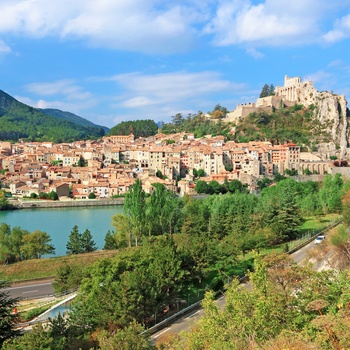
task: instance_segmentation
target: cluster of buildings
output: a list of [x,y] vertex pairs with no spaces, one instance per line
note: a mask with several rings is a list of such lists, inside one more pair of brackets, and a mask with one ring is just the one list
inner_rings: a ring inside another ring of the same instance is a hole
[[322,175],[332,172],[334,167],[331,161],[323,161],[310,153],[300,152],[300,147],[294,144],[273,145],[269,142],[236,143],[232,141],[225,142],[223,136],[195,139],[192,133],[180,133],[171,135],[159,134],[151,137],[135,139],[133,135],[125,136],[108,136],[96,141],[79,141],[71,143],[54,144],[50,142],[22,142],[14,144],[7,142],[0,142],[0,182],[2,187],[17,197],[29,197],[32,193],[36,194],[55,191],[60,198],[67,197],[85,199],[93,192],[97,198],[108,198],[125,194],[136,179],[141,179],[145,192],[152,193],[154,182],[162,183],[170,190],[181,195],[194,194],[195,180],[192,171],[202,169],[206,175],[200,179],[209,182],[216,179],[220,184],[237,178],[252,191],[257,190],[257,182],[264,177],[271,176],[277,173],[283,174],[286,169],[297,170],[300,175],[304,173]]

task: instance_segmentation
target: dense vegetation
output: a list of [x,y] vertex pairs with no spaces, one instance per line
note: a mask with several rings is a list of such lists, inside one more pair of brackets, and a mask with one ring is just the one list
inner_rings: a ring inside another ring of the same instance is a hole
[[23,260],[39,258],[43,255],[47,254],[51,254],[55,252],[55,248],[50,244],[51,240],[50,236],[45,232],[38,230],[36,230],[31,233],[28,231],[17,226],[12,228],[8,225],[4,223],[0,223],[0,263],[9,263]]
[[320,142],[330,142],[330,135],[324,131],[324,127],[313,117],[314,105],[306,109],[301,105],[296,105],[292,107],[276,109],[273,113],[261,112],[255,112],[250,114],[237,125],[235,139],[239,142],[257,141],[258,140],[263,141],[267,140],[275,144],[282,144],[288,142],[293,142],[301,146],[306,145],[311,150]]
[[104,135],[104,129],[90,126],[83,126],[70,121],[50,116],[42,112],[35,108],[31,107],[19,102],[9,95],[0,90],[0,140],[8,140],[15,141],[22,139],[33,141],[51,141],[56,143],[87,139],[92,139],[100,137]]
[[158,131],[158,127],[153,120],[148,119],[146,120],[124,121],[111,128],[109,135],[127,135],[134,134],[135,138],[142,137],[146,137],[155,135]]
[[[250,195],[241,188],[233,193],[209,196],[202,200],[194,200],[187,197],[180,199],[160,185],[156,184],[154,193],[148,197],[143,191],[140,181],[136,180],[130,191],[126,196],[123,214],[117,214],[112,219],[117,232],[110,232],[106,237],[109,248],[120,248],[119,254],[98,261],[86,269],[66,265],[58,271],[54,287],[61,290],[80,284],[78,296],[74,304],[70,319],[62,324],[62,343],[53,345],[51,349],[74,349],[73,344],[88,348],[94,346],[102,348],[153,348],[145,342],[145,335],[139,336],[142,327],[151,325],[166,312],[177,308],[178,303],[195,291],[207,289],[215,290],[222,288],[228,277],[233,275],[239,261],[238,257],[253,249],[258,250],[299,237],[303,217],[332,212],[348,214],[350,206],[346,200],[350,195],[348,182],[344,184],[339,175],[333,176],[328,175],[322,184],[311,182],[299,183],[290,178],[282,179],[273,186],[265,187],[259,196]],[[265,344],[278,336],[295,339],[297,332],[305,333],[307,343],[317,343],[327,329],[320,324],[313,323],[320,311],[338,320],[346,315],[347,309],[338,307],[347,303],[347,294],[342,292],[350,286],[346,275],[314,272],[297,267],[284,256],[270,258],[264,262],[259,257],[255,262],[255,272],[250,276],[254,286],[251,293],[243,291],[238,293],[238,285],[234,282],[227,293],[227,308],[223,311],[216,310],[212,303],[212,294],[208,294],[204,304],[208,315],[189,335],[184,346],[182,338],[175,338],[174,349],[220,349],[225,342],[233,349],[246,349],[251,342],[265,349]],[[31,334],[4,345],[3,349],[23,349],[26,342],[53,337],[51,331],[45,333],[39,327]],[[349,238],[343,235],[336,240],[340,250]],[[333,338],[329,336],[324,345],[332,344]],[[291,335],[284,335],[283,330],[292,331]],[[335,334],[343,328],[333,328]]]
[[[313,117],[315,108],[312,104],[308,109],[303,106],[297,104],[291,107],[284,107],[283,105],[279,108],[275,109],[270,113],[263,111],[251,113],[235,125],[224,121],[227,113],[227,109],[218,105],[215,110],[209,113],[210,119],[200,111],[196,114],[189,114],[186,118],[179,113],[172,117],[172,122],[163,125],[160,131],[166,134],[182,132],[193,133],[195,137],[202,137],[206,135],[210,135],[215,136],[220,135],[225,136],[225,140],[233,140],[237,142],[262,141],[269,141],[275,144],[281,144],[289,142],[295,143],[308,150],[316,150],[318,143],[330,141],[330,135],[325,129],[325,125],[322,125],[317,119]],[[271,94],[271,86],[265,85],[262,94],[267,96]]]
[[212,113],[212,117],[208,118],[200,111],[196,114],[188,114],[186,118],[185,118],[179,113],[172,117],[172,123],[164,124],[161,129],[161,132],[167,134],[177,133],[180,132],[193,133],[196,138],[202,137],[206,135],[211,135],[213,136],[222,135],[229,139],[230,137],[229,133],[231,130],[232,125],[230,123],[222,122],[222,118],[225,116],[226,108],[220,107],[221,109],[217,109]]

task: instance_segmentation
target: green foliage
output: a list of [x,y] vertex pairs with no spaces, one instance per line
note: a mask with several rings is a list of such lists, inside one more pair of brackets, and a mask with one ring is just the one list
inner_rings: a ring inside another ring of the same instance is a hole
[[87,228],[82,235],[81,233],[80,233],[77,225],[75,225],[72,230],[69,236],[69,240],[66,245],[67,253],[68,254],[78,254],[91,252],[97,249],[96,244],[93,239],[91,233]]
[[58,196],[56,192],[55,191],[51,191],[48,196],[50,198],[48,199],[54,200],[58,200]]
[[187,336],[186,349],[246,349],[250,348],[271,349],[297,348],[302,349],[342,349],[348,346],[350,339],[350,315],[348,307],[349,297],[348,291],[350,280],[348,271],[342,273],[324,272],[316,272],[299,266],[292,262],[285,253],[281,255],[270,255],[263,259],[257,255],[255,261],[255,271],[249,275],[253,286],[249,289],[242,288],[237,281],[233,281],[226,293],[226,307],[222,310],[214,303],[214,293],[208,292],[203,303],[205,314]]
[[182,288],[186,272],[183,268],[181,257],[177,252],[173,239],[169,236],[156,237],[151,243],[146,243],[137,249],[128,249],[123,251],[111,258],[98,261],[89,271],[89,278],[84,280],[73,309],[72,320],[80,327],[93,329],[97,326],[104,327],[110,324],[116,324],[125,328],[133,320],[146,325],[150,320],[150,316],[156,312],[160,312],[177,298]]
[[36,230],[31,233],[24,235],[22,239],[22,244],[20,248],[20,252],[24,259],[34,259],[39,258],[43,255],[48,254],[54,254],[55,250],[54,246],[50,244],[51,240],[50,236],[45,232],[38,230]]
[[267,85],[269,84],[265,84],[263,87],[259,97],[261,98],[269,96],[274,95],[274,91],[275,89],[273,84]]
[[46,114],[39,110],[19,102],[4,92],[0,90],[0,139],[5,140],[11,140],[16,141],[20,139],[25,139],[31,141],[51,141],[56,143],[87,139],[92,139],[100,137],[104,135],[104,131],[97,127],[79,125],[67,120],[60,119]]
[[96,199],[96,196],[94,192],[90,192],[92,193],[89,193],[88,198],[89,199]]
[[113,350],[117,349],[130,350],[151,350],[156,348],[150,344],[148,337],[146,333],[144,333],[144,328],[140,325],[136,323],[132,323],[123,329],[117,328],[115,330],[109,331],[104,330],[98,333],[97,338],[98,339],[100,348],[106,350]]
[[136,247],[140,238],[146,233],[145,218],[145,210],[144,212],[145,204],[145,193],[142,188],[142,184],[140,180],[136,178],[136,180],[129,190],[125,197],[123,212],[125,216],[127,225],[127,234],[134,237],[135,242]]
[[156,124],[153,120],[148,119],[146,120],[142,120],[128,121],[122,122],[115,126],[111,128],[109,134],[110,136],[115,135],[125,135],[134,134],[135,138],[142,137],[146,137],[155,135],[158,132],[158,128]]
[[176,231],[176,226],[180,220],[181,216],[181,206],[179,198],[170,191],[162,184],[154,183],[152,186],[156,189],[152,194],[147,202],[146,215],[146,225],[148,228],[148,235],[155,235],[172,234]]
[[2,210],[6,210],[10,208],[11,206],[8,201],[6,197],[6,192],[2,190],[0,190],[0,211]]
[[9,225],[2,223],[0,226],[0,261],[5,262],[12,262],[22,260],[39,258],[45,254],[54,254],[55,248],[48,242],[52,242],[50,236],[45,232],[36,230],[31,233],[16,226],[11,230]]
[[198,180],[195,187],[195,191],[200,194],[203,193],[212,195],[213,194],[224,194],[228,192],[232,193],[239,192],[246,192],[246,187],[238,180],[233,180],[229,182],[225,182],[225,183],[221,185],[217,181],[213,180],[208,183],[202,180]]
[[276,186],[265,188],[261,193],[261,198],[259,201],[257,211],[261,217],[261,223],[263,227],[270,227],[276,238],[276,242],[282,242],[280,241],[295,239],[298,235],[299,229],[302,222],[302,218],[297,200],[299,193],[298,183],[291,179],[287,179],[276,184]]
[[78,226],[76,225],[75,225],[72,230],[69,236],[69,240],[66,245],[67,253],[68,254],[78,254],[83,253],[81,242],[81,235],[79,232]]
[[112,250],[127,246],[127,244],[120,246],[122,245],[118,244],[117,236],[115,232],[111,232],[109,229],[105,236],[105,244],[103,249],[106,250]]
[[157,170],[156,172],[156,176],[161,179],[165,178],[160,170]]
[[320,189],[319,194],[321,205],[324,213],[341,212],[342,208],[342,204],[341,197],[342,195],[341,190],[343,185],[343,181],[340,174],[335,174],[334,176],[330,175],[326,176]]
[[6,339],[12,338],[19,333],[14,330],[15,323],[19,320],[17,314],[14,314],[13,311],[17,304],[18,304],[19,300],[18,298],[11,298],[8,292],[3,289],[10,287],[6,281],[0,280],[0,347]]
[[[231,123],[223,123],[221,119],[216,122],[205,117],[203,113],[200,111],[196,114],[189,114],[186,118],[182,118],[181,114],[177,114],[176,120],[173,120],[173,122],[168,124],[164,124],[161,129],[161,133],[170,134],[180,132],[194,133],[194,137],[202,137],[206,135],[214,135],[212,136],[222,135],[229,140],[230,136],[229,133],[231,130]],[[223,107],[219,106],[224,110]],[[223,114],[222,110],[220,113]]]
[[278,109],[271,113],[263,112],[255,112],[251,113],[236,126],[236,138],[238,142],[258,141],[256,140],[264,141],[268,140],[274,144],[281,144],[291,142],[301,145],[305,145],[310,148],[313,141],[322,142],[328,142],[329,138],[323,132],[323,126],[317,124],[313,117],[313,110],[310,108],[305,108],[301,105],[297,105],[287,108]]
[[76,265],[72,266],[66,263],[57,270],[56,273],[55,279],[53,283],[53,287],[56,293],[65,292],[63,291],[71,290],[79,286],[84,275],[83,272],[83,268]]
[[81,244],[82,250],[84,253],[88,253],[96,250],[97,248],[90,231],[87,229],[86,229],[81,236]]

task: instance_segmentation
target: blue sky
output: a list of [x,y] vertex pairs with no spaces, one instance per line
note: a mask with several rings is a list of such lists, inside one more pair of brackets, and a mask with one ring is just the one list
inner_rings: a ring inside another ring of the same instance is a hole
[[267,0],[263,1],[235,0],[79,0],[0,0],[0,88],[21,101],[35,107],[59,109],[75,113],[97,124],[111,127],[124,120],[148,119],[169,122],[172,115],[211,111],[218,103],[231,111],[237,104],[256,100],[264,84],[283,85],[284,75],[297,76],[313,81],[318,91],[327,90],[350,96],[350,0]]

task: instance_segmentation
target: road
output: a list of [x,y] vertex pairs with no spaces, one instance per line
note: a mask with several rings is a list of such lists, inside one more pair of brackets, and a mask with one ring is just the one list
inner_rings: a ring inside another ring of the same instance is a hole
[[[183,316],[167,327],[152,335],[151,338],[154,343],[161,335],[162,335],[168,332],[175,333],[179,333],[182,331],[188,332],[196,323],[204,313],[203,309],[198,309],[200,310],[195,310],[191,313]],[[314,241],[313,241],[307,245],[291,255],[294,261],[300,264],[307,258],[307,251],[315,246]],[[225,299],[223,295],[217,301],[218,307],[223,308],[225,303]]]
[[23,283],[14,285],[9,288],[3,290],[8,291],[9,295],[14,298],[18,297],[22,299],[28,299],[44,297],[54,294],[54,290],[52,284],[52,280],[45,280],[47,281],[33,282]]

